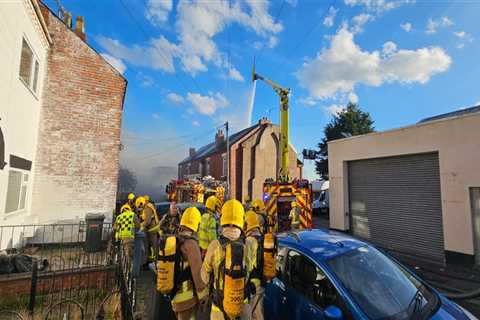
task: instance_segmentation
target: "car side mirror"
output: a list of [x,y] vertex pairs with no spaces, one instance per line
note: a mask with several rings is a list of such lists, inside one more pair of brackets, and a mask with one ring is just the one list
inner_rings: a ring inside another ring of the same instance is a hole
[[339,320],[343,319],[343,315],[341,309],[336,306],[333,305],[329,305],[324,311],[324,315],[326,319],[331,320]]

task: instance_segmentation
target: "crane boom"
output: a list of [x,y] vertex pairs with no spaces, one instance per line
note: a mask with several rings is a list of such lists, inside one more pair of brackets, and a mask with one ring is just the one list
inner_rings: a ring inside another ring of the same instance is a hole
[[252,81],[260,80],[266,83],[271,86],[280,98],[280,143],[281,163],[279,175],[279,180],[282,182],[289,182],[289,97],[290,89],[282,87],[271,80],[260,75],[255,72],[255,66],[254,64],[252,75]]

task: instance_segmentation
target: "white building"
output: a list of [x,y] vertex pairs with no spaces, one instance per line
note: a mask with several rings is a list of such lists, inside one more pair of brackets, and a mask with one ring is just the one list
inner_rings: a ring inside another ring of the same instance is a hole
[[46,74],[47,56],[51,41],[39,7],[36,3],[29,0],[19,1],[0,1],[0,37],[2,44],[0,48],[0,178],[0,224],[19,224],[28,223],[30,215],[33,179],[32,173],[35,162],[36,147],[42,99],[43,80]]

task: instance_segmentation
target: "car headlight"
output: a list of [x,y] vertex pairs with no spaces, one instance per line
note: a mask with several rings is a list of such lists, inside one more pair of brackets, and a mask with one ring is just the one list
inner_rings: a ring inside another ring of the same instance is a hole
[[457,304],[457,305],[465,314],[468,318],[468,319],[477,320],[478,320],[474,315],[467,310],[461,306]]

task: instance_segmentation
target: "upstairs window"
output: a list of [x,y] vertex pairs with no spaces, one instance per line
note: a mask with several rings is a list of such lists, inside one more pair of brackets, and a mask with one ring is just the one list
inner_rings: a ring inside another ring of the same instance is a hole
[[35,93],[37,92],[38,82],[39,65],[38,61],[35,57],[32,50],[27,41],[23,37],[22,43],[22,47],[20,59],[20,64],[19,77],[30,90]]

